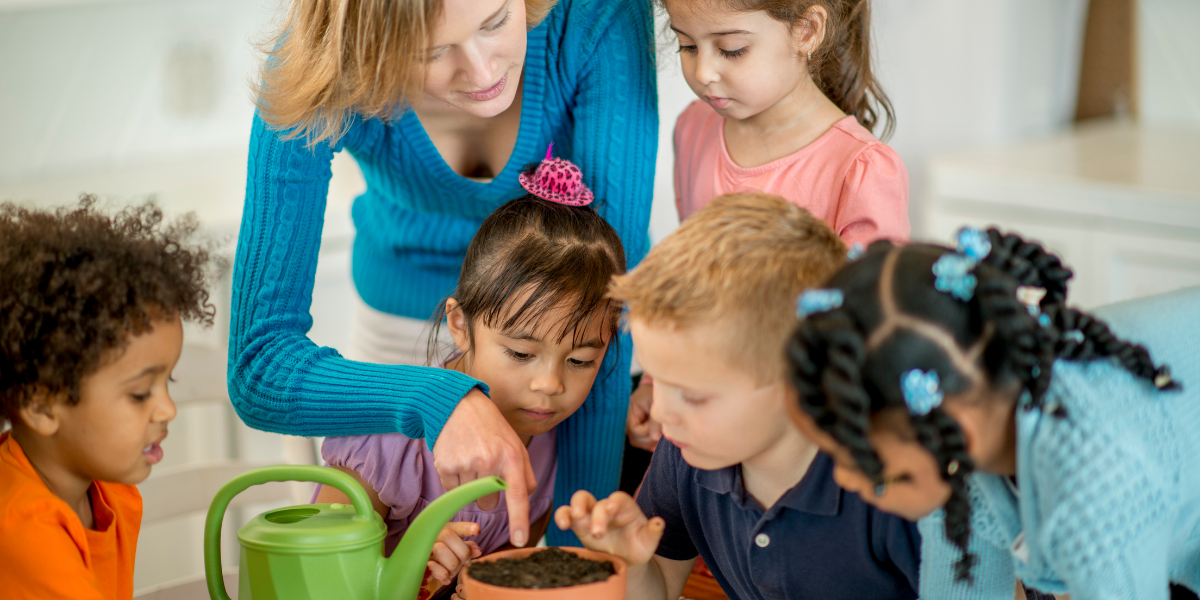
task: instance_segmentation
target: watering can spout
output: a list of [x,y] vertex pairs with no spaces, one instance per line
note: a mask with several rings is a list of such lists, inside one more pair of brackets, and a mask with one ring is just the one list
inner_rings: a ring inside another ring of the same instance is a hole
[[416,598],[420,588],[428,559],[438,535],[444,526],[461,510],[467,505],[481,497],[507,489],[506,483],[498,477],[485,477],[462,485],[448,492],[426,507],[411,524],[390,557],[386,559],[380,574],[377,599],[382,600],[410,600]]

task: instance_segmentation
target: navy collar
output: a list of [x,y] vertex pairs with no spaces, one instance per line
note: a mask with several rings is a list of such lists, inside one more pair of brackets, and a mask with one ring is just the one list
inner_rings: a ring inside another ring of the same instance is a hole
[[[834,481],[832,476],[833,462],[824,452],[818,452],[800,482],[784,494],[772,509],[777,512],[779,506],[811,514],[825,516],[836,516],[839,512],[843,492]],[[744,509],[761,510],[761,505],[749,498],[746,492],[739,464],[716,470],[694,469],[694,481],[699,485],[716,493],[733,495],[736,502]]]

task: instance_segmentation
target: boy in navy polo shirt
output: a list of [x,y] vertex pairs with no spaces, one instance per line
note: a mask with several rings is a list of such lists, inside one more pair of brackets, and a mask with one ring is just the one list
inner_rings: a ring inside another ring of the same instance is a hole
[[783,353],[785,340],[796,324],[796,299],[804,289],[819,284],[842,264],[847,250],[834,231],[803,209],[765,193],[720,196],[652,250],[633,272],[614,281],[611,296],[625,303],[639,361],[653,381],[652,417],[662,424],[663,435],[636,501],[620,491],[599,502],[583,490],[554,515],[559,528],[571,527],[587,547],[619,555],[629,562],[628,599],[677,600],[699,554],[730,598],[916,599],[921,543],[915,524],[876,510],[834,484],[832,461],[794,427],[786,412],[796,393],[785,379]]

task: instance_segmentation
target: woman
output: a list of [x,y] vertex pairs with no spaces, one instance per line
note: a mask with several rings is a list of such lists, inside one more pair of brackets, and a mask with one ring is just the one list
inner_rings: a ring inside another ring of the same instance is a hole
[[[541,159],[552,142],[555,154],[579,164],[601,204],[599,211],[620,233],[632,266],[645,254],[657,134],[651,20],[647,3],[582,0],[362,0],[356,2],[296,0],[264,67],[250,146],[247,196],[235,265],[228,382],[231,398],[243,421],[256,428],[295,435],[340,435],[393,432],[427,440],[446,488],[486,475],[501,475],[511,484],[507,497],[512,542],[519,547],[528,541],[527,492],[534,486],[525,449],[474,378],[442,370],[386,363],[413,363],[410,340],[454,286],[468,242],[486,216],[504,202],[523,194],[516,178],[523,165]],[[309,310],[333,152],[347,149],[361,166],[368,189],[354,204],[353,279],[362,302],[355,307],[354,362],[308,340]],[[577,488],[605,495],[616,487],[629,391],[630,342],[623,334],[617,352],[610,352],[590,399],[561,428],[555,502],[566,503]]]

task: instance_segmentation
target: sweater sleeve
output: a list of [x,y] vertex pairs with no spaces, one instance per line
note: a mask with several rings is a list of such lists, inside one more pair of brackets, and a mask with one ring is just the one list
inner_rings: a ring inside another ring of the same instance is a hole
[[[1041,425],[1046,434],[1032,445],[1031,458],[1038,511],[1044,516],[1040,530],[1028,543],[1037,545],[1074,600],[1166,600],[1169,596],[1169,557],[1175,520],[1168,509],[1170,476],[1143,439],[1123,434],[1120,428],[1129,424],[1078,422],[1048,422]],[[1105,389],[1111,399],[1125,390],[1115,384]]]
[[368,364],[344,360],[334,349],[319,347],[306,337],[312,325],[310,310],[334,148],[320,143],[308,149],[302,136],[288,141],[256,115],[251,131],[246,198],[235,259],[227,379],[230,396],[237,413],[249,426],[278,433],[309,436],[399,432],[410,438],[425,438],[431,448],[457,402],[475,386],[487,389],[479,382],[456,372],[433,368]]
[[850,166],[844,180],[840,204],[837,210],[834,227],[848,246],[859,242],[866,246],[879,239],[888,239],[898,242],[908,241],[911,231],[908,213],[908,178],[906,168],[897,153],[885,144],[874,143],[862,151]]
[[971,534],[967,550],[977,558],[970,581],[956,581],[954,566],[962,554],[950,541],[946,534],[943,510],[940,509],[917,522],[921,537],[920,588],[919,595],[922,600],[1008,600],[1014,598],[1016,581],[1011,553],[1001,540],[1004,536],[983,496],[972,485],[971,494]]
[[[585,34],[564,41],[574,49],[587,48],[590,52],[571,52],[579,75],[574,111],[573,158],[579,165],[586,181],[601,202],[597,209],[621,236],[629,269],[638,263],[647,251],[658,128],[656,84],[650,4],[646,2],[574,1],[572,20],[582,17],[592,20]],[[601,375],[581,409],[561,424],[558,439],[559,466],[554,497],[555,505],[566,505],[575,491],[585,488],[597,497],[605,497],[617,489],[624,444],[624,429],[630,393],[630,361],[633,347],[628,333],[622,332],[618,344],[610,348],[601,367]],[[551,545],[579,545],[573,532],[550,527],[547,537]]]

